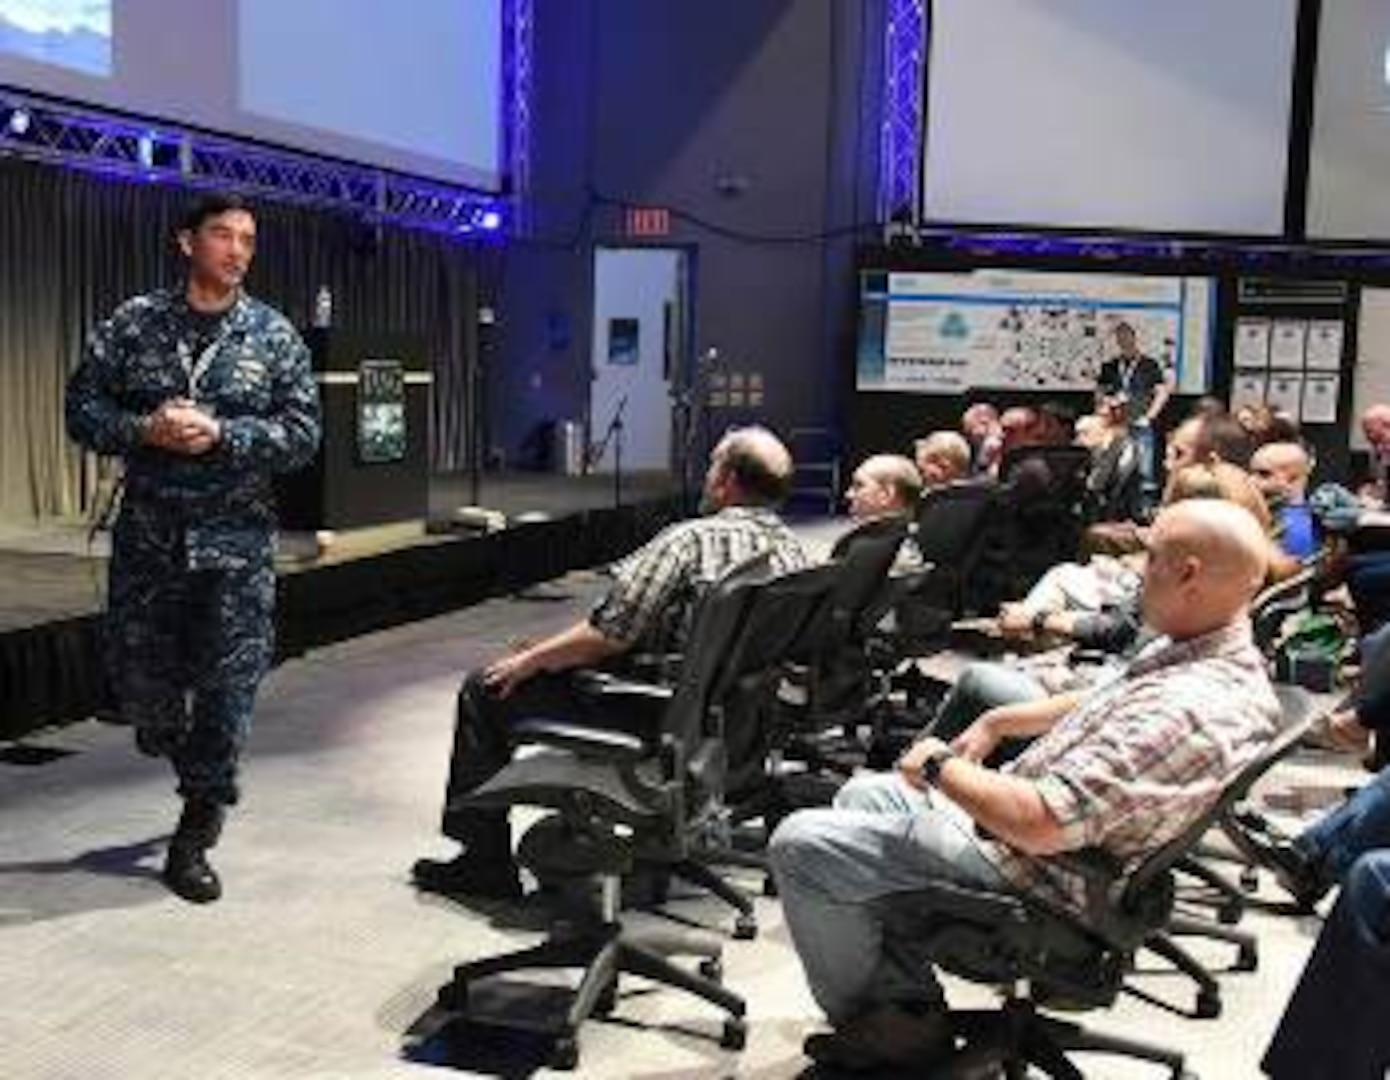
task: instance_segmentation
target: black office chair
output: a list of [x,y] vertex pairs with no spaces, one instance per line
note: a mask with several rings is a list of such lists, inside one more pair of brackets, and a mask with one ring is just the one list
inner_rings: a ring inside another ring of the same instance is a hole
[[1051,566],[1077,559],[1086,516],[1087,482],[1092,458],[1088,449],[1070,445],[1017,447],[1008,452],[1001,463],[1000,478],[1007,492],[1007,503],[1012,509],[1012,565],[1015,577],[1011,596],[1023,595]]
[[[685,990],[727,1010],[721,1044],[740,1049],[746,1038],[744,1000],[720,985],[720,945],[707,934],[631,931],[621,922],[621,881],[644,863],[707,886],[740,909],[739,937],[755,934],[751,901],[717,877],[696,851],[705,830],[721,826],[725,752],[720,703],[732,674],[726,659],[742,632],[749,606],[770,569],[765,554],[730,572],[710,589],[699,606],[678,685],[673,688],[596,677],[593,692],[625,700],[651,700],[660,714],[649,737],[585,728],[541,718],[516,725],[517,741],[535,747],[534,754],[518,756],[470,797],[471,804],[495,809],[527,804],[557,811],[527,830],[518,847],[517,860],[545,881],[587,879],[595,888],[597,908],[569,924],[557,925],[547,942],[512,953],[457,965],[452,981],[439,992],[441,1008],[466,1013],[471,984],[480,979],[532,968],[579,968],[584,972],[555,1041],[550,1064],[567,1070],[578,1064],[578,1028],[591,1016],[615,1008],[620,974],[630,973]],[[698,974],[674,965],[671,954],[703,957]]]
[[1125,1056],[1165,1066],[1174,1078],[1183,1076],[1184,1056],[1181,1052],[1093,1031],[1040,1012],[1051,1007],[1069,1010],[1108,1008],[1123,990],[1153,1000],[1128,984],[1135,954],[1165,932],[1173,914],[1175,865],[1200,839],[1298,739],[1299,725],[1284,730],[1227,785],[1217,802],[1178,837],[1143,861],[1131,874],[1121,875],[1111,856],[1093,849],[1056,858],[1084,879],[1094,915],[1084,917],[1031,896],[949,884],[895,896],[887,900],[891,933],[910,935],[937,967],[963,978],[996,986],[1005,1000],[1001,1010],[953,1011],[952,1017],[973,1061],[997,1060],[1011,1080],[1025,1077],[1030,1063],[1057,1080],[1083,1080],[1083,1074],[1067,1057],[1072,1052],[1093,1052]]
[[987,482],[946,486],[926,493],[919,503],[912,538],[924,563],[936,569],[931,578],[909,592],[895,607],[904,651],[920,656],[949,642],[949,623],[976,605],[978,595],[973,587],[977,569],[987,554],[987,536],[1001,525],[1000,491]]

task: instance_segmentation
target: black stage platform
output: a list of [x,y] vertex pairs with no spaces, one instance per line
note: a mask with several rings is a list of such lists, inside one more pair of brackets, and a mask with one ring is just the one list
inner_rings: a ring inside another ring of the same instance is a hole
[[[466,476],[439,476],[431,483],[428,533],[423,525],[342,535],[320,555],[309,538],[290,538],[279,566],[278,646],[281,659],[337,641],[459,608],[557,577],[572,569],[602,564],[625,554],[682,514],[681,499],[670,476],[639,476],[625,481],[622,506],[615,505],[611,477],[568,478],[526,474],[483,479],[477,504],[508,517],[507,529],[485,534],[447,531],[455,510],[467,502],[472,488]],[[99,654],[99,629],[105,577],[104,543],[88,544],[81,529],[55,530],[46,544],[32,535],[0,555],[0,737],[14,739],[43,726],[77,721],[102,710],[105,700]]]

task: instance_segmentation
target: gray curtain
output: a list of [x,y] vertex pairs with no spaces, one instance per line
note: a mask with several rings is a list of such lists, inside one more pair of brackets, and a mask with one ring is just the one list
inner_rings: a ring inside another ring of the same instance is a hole
[[[173,245],[173,225],[190,194],[161,186],[111,181],[26,162],[0,161],[0,521],[86,514],[94,502],[100,481],[97,463],[68,443],[63,428],[63,388],[91,326],[125,297],[178,281],[181,266]],[[467,467],[468,419],[467,380],[477,355],[476,320],[479,253],[440,236],[391,229],[378,231],[346,217],[263,201],[257,206],[259,249],[248,284],[249,291],[285,312],[298,325],[307,326],[315,292],[324,283],[334,291],[334,324],[350,331],[385,331],[416,335],[425,341],[434,366],[431,465],[442,472]]]

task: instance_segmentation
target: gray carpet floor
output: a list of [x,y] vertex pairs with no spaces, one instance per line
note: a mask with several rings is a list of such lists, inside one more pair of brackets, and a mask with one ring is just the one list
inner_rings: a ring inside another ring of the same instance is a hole
[[[435,831],[451,736],[453,699],[461,673],[518,637],[539,635],[570,621],[598,591],[599,579],[583,573],[560,582],[569,599],[499,601],[316,652],[276,670],[265,688],[245,773],[245,798],[215,856],[227,886],[223,902],[198,909],[170,896],[156,877],[177,805],[163,764],[136,756],[125,730],[93,723],[41,734],[28,743],[61,753],[42,765],[0,764],[0,1074],[5,1080],[442,1077],[465,1072],[523,1077],[535,1069],[536,1041],[479,1031],[431,1030],[431,1003],[454,963],[538,940],[542,913],[526,906],[471,909],[414,891],[407,868],[417,855],[450,853]],[[725,941],[726,982],[750,1002],[751,1035],[742,1054],[719,1049],[719,1012],[678,992],[631,981],[613,1018],[584,1029],[581,1077],[793,1077],[806,1068],[800,1040],[819,1023],[774,900],[758,899],[762,933],[755,942]],[[1170,1043],[1187,1051],[1193,1072],[1207,1080],[1250,1078],[1317,931],[1317,921],[1250,914],[1245,923],[1262,937],[1260,970],[1223,977],[1226,1009],[1220,1021],[1185,1020],[1126,998],[1110,1013],[1087,1018],[1097,1027]],[[1340,762],[1310,758],[1283,769],[1275,786],[1313,811],[1357,775]],[[728,936],[728,910],[692,892],[669,905],[674,916]],[[1189,1006],[1191,986],[1147,960],[1139,979],[1144,988]],[[1096,1058],[1087,1076],[1123,1078],[1159,1075],[1150,1069]],[[966,1005],[990,1000],[977,988],[951,986],[953,1000]],[[1199,952],[1224,962],[1223,949]]]

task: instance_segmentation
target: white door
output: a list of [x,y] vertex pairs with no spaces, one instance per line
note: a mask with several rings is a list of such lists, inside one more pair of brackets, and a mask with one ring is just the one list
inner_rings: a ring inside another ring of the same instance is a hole
[[589,417],[591,445],[604,449],[591,463],[592,471],[612,473],[616,457],[616,435],[612,433],[613,420],[622,410],[622,471],[670,470],[672,431],[671,368],[676,361],[677,330],[681,325],[681,262],[685,254],[679,250],[647,248],[621,249],[600,248],[595,250],[592,364],[593,375]]

